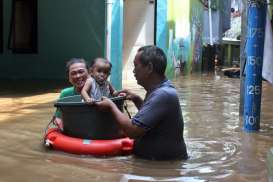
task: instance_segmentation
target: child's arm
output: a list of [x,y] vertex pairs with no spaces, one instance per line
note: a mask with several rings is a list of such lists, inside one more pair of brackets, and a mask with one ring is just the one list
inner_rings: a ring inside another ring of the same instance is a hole
[[118,93],[110,83],[109,82],[109,86],[110,94],[113,96],[117,96],[118,94]]
[[94,100],[90,97],[89,93],[91,89],[92,85],[92,79],[90,78],[88,79],[87,79],[84,85],[84,86],[81,91],[81,94],[85,102],[90,103],[94,102],[92,101]]
[[115,97],[118,96],[124,96],[125,98],[126,94],[124,93],[120,93],[119,91],[115,90],[113,86],[110,84],[109,83],[110,94]]

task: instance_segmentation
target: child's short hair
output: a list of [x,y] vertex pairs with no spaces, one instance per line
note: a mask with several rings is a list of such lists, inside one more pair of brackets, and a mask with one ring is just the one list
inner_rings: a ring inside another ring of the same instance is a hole
[[94,60],[90,61],[89,68],[93,67],[97,61],[101,61],[105,63],[110,65],[110,70],[112,68],[112,64],[111,63],[108,59],[100,57],[96,58]]

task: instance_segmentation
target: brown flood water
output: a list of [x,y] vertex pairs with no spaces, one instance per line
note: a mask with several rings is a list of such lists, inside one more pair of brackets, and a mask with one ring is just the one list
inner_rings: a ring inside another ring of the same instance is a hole
[[[188,181],[192,182],[207,181],[267,181],[266,154],[273,145],[273,87],[263,81],[263,85],[261,130],[256,133],[245,133],[242,129],[242,123],[239,116],[239,92],[240,80],[227,78],[220,75],[207,75],[191,76],[187,77],[179,76],[173,80],[178,90],[185,123],[185,138],[190,158],[186,161],[168,161],[162,162],[143,160],[130,156],[108,157],[79,156],[45,149],[42,145],[44,130],[54,111],[53,104],[59,94],[54,90],[47,90],[44,94],[35,92],[21,93],[21,91],[9,93],[5,90],[0,92],[0,175],[0,182],[35,181],[43,182],[56,181],[60,182],[79,181],[119,181],[123,182],[130,181]],[[141,88],[127,84],[134,90],[143,93]],[[134,108],[130,107],[130,111],[134,112]]]

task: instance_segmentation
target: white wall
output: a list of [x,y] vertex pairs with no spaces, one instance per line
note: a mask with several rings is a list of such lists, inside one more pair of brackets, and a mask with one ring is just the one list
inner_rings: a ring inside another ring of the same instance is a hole
[[153,0],[124,0],[124,16],[123,45],[123,83],[130,81],[135,81],[132,71],[133,71],[133,62],[135,54],[139,47],[146,45],[154,44],[154,3],[149,3]]

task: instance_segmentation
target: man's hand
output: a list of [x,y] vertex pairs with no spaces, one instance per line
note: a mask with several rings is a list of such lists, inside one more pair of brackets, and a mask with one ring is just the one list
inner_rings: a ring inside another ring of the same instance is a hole
[[104,111],[110,111],[114,104],[115,107],[115,104],[110,99],[106,97],[102,97],[102,100],[101,101],[97,101],[93,103],[101,110]]
[[124,89],[118,92],[119,96],[120,94],[124,94],[122,95],[127,97],[126,98],[127,100],[131,100],[135,105],[138,109],[142,106],[143,102],[142,98],[136,94],[127,89]]
[[127,89],[123,89],[123,90],[118,91],[118,95],[121,96],[126,96],[126,99],[131,100],[133,101],[135,97],[136,99],[137,95],[132,92],[131,91]]
[[131,120],[127,115],[120,111],[116,105],[109,98],[103,97],[102,100],[103,101],[95,102],[95,104],[100,110],[105,111],[111,112],[116,121],[121,128],[124,133],[125,131],[125,135],[134,138],[141,136],[145,134],[145,130],[144,129],[132,124]]

